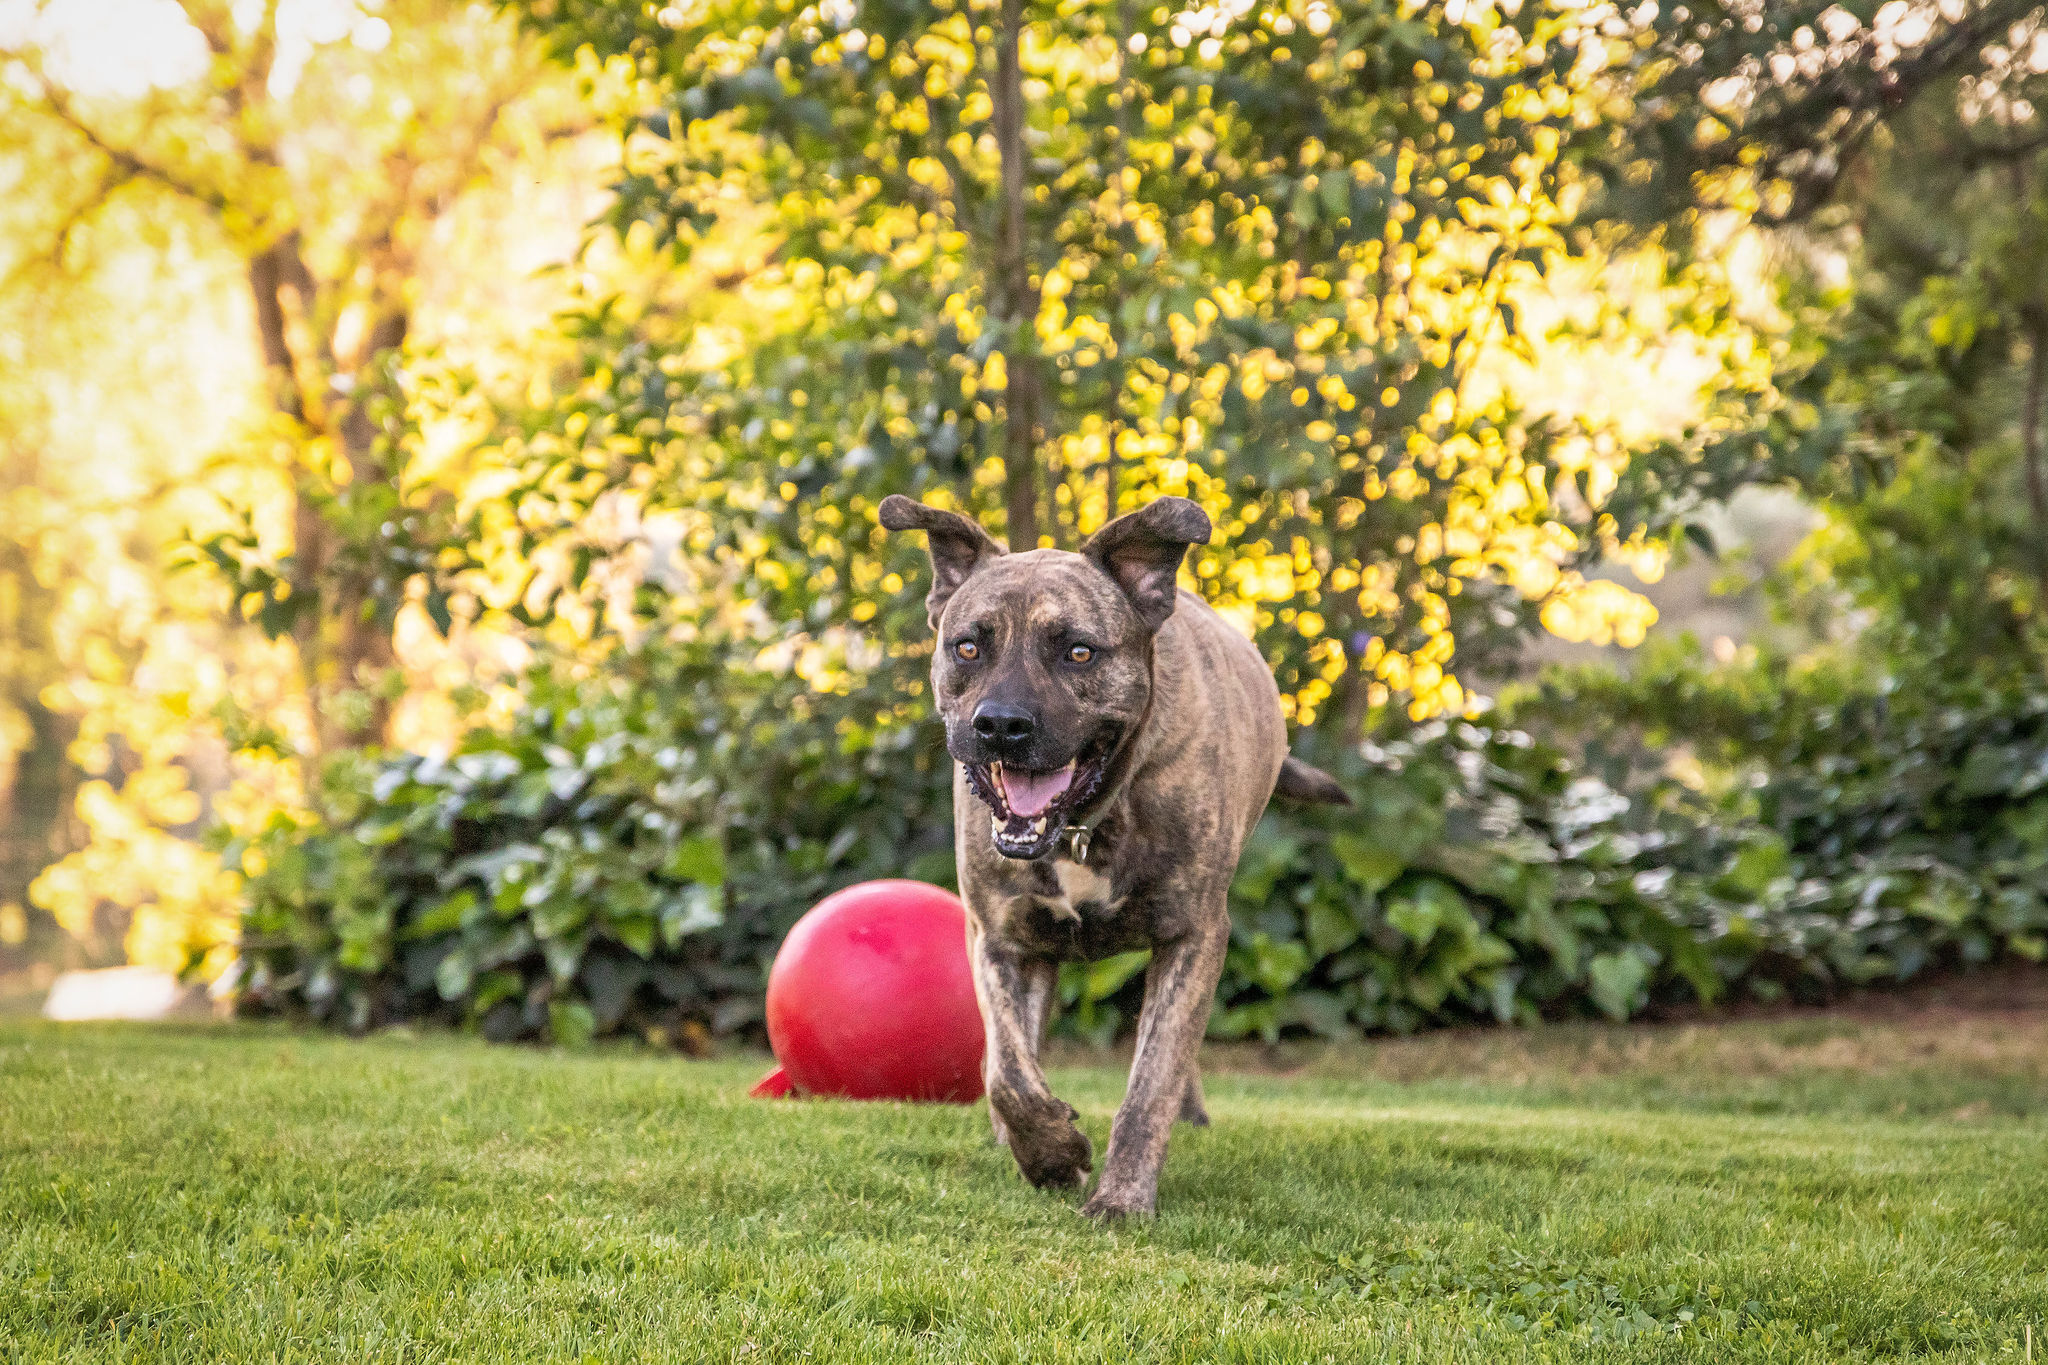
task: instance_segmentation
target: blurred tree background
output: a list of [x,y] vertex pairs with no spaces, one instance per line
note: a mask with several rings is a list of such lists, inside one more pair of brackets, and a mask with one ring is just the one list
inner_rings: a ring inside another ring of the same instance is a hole
[[[205,826],[302,799],[306,767],[334,748],[449,732],[446,678],[464,680],[503,645],[412,628],[406,612],[443,610],[414,589],[463,488],[461,446],[481,389],[526,381],[563,284],[535,285],[534,269],[569,258],[602,187],[608,157],[571,88],[501,16],[465,6],[210,5],[126,5],[121,24],[97,5],[15,6],[0,116],[7,129],[6,393],[0,411],[8,462],[14,575],[10,741],[34,784],[18,782],[8,902],[44,908],[96,955],[125,938],[130,957],[177,967],[213,954],[233,936],[237,880],[198,839]],[[462,375],[429,398],[441,365]]]
[[[2048,913],[2048,738],[2039,719],[2048,519],[2044,9],[2004,0],[1728,6],[1325,0],[1144,7],[1131,0],[515,0],[496,6],[417,0],[139,0],[119,36],[82,0],[27,0],[0,13],[6,205],[0,416],[9,503],[0,733],[13,812],[0,937],[217,972],[241,938],[252,998],[358,1025],[436,1012],[506,1037],[637,1027],[677,1038],[749,1027],[765,955],[815,894],[866,875],[949,877],[944,766],[927,709],[919,549],[878,534],[872,508],[896,490],[971,511],[1013,544],[1064,545],[1161,492],[1202,500],[1220,529],[1188,576],[1274,663],[1297,742],[1365,796],[1352,817],[1275,812],[1247,861],[1221,1032],[1346,1029],[1832,986],[2041,949]],[[1653,605],[1668,565],[1766,605],[1741,638],[1694,644]],[[1810,511],[1816,528],[1782,564],[1724,543],[1757,488]],[[1137,965],[1122,961],[1066,982],[1084,1029],[1115,1028]]]

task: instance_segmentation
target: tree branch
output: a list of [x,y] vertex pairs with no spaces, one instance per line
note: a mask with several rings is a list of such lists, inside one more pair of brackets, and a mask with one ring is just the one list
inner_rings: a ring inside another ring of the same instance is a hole
[[[1873,75],[1876,37],[1866,33],[1808,85],[1765,84],[1758,103],[1767,107],[1739,121],[1722,114],[1734,134],[1697,155],[1692,171],[1745,167],[1753,148],[1766,153],[1756,170],[1760,178],[1790,187],[1791,200],[1782,211],[1757,213],[1757,221],[1774,227],[1800,222],[1829,201],[1843,171],[1890,112],[1909,103],[2035,9],[2038,0],[1989,0],[1930,40]],[[1743,27],[1743,21],[1724,10],[1721,25],[1730,32]]]
[[48,249],[27,252],[0,282],[0,293],[10,292],[32,274],[62,272],[76,232],[122,188],[135,178],[115,168],[68,210],[55,226]]
[[2024,160],[2048,148],[2048,130],[2037,135],[2002,143],[1983,143],[1971,142],[1969,150],[1963,159],[1965,169],[1976,170],[1988,165]]
[[134,151],[115,145],[77,113],[67,96],[32,69],[30,77],[37,87],[44,107],[54,117],[81,137],[126,179],[147,179],[221,213],[229,208],[229,201],[219,190],[185,179],[145,159]]

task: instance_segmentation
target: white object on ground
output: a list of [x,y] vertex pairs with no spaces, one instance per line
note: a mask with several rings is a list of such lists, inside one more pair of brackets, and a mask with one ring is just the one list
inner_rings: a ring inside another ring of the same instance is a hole
[[157,1020],[179,1016],[206,1015],[209,1011],[204,990],[183,985],[174,974],[155,968],[131,966],[100,970],[64,972],[52,984],[42,1010],[44,1018],[62,1021],[109,1020]]

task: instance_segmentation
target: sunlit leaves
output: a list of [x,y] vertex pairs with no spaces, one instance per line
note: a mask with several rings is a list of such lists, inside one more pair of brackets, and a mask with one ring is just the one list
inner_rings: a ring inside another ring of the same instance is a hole
[[324,819],[276,815],[231,850],[249,872],[242,929],[248,1007],[299,1013],[351,1030],[416,1018],[468,1023],[493,1040],[542,1037],[565,1044],[624,1029],[687,1046],[760,1025],[765,968],[790,925],[829,890],[882,875],[948,878],[950,764],[923,732],[844,705],[819,708],[809,664],[780,657],[749,667],[700,644],[661,641],[610,656],[600,672],[561,658],[531,670],[507,727],[473,729],[450,758],[344,756],[329,772]]
[[[1763,434],[1770,472],[1797,484],[1826,510],[1831,523],[1782,581],[1786,605],[1799,621],[1880,670],[1928,657],[1944,659],[1951,678],[2037,677],[2048,643],[2048,457],[2040,421],[2048,392],[2048,172],[2038,111],[2048,99],[2048,59],[2016,61],[2006,43],[1977,51],[1963,85],[1929,88],[1897,113],[1861,157],[1868,172],[1835,212],[1841,231],[1815,237],[1814,251],[1789,263],[1783,297],[1793,322],[1777,380],[1785,397]],[[1980,105],[1994,90],[2005,103],[1995,120]]]
[[1583,10],[1579,44],[1627,77],[1611,86],[1616,137],[1585,139],[1573,154],[1600,171],[1605,208],[1617,217],[1645,223],[1687,218],[1702,207],[1725,208],[1775,222],[1801,222],[1827,203],[1852,172],[1880,125],[1924,92],[1947,99],[1960,76],[1971,109],[1996,116],[2023,99],[2009,89],[2012,77],[2025,78],[2042,15],[2033,0],[1964,0],[1960,3],[1795,1],[1747,8],[1686,3],[1634,7],[1592,6]]
[[[594,497],[616,490],[692,526],[685,557],[716,565],[714,603],[683,604],[685,614],[753,606],[755,632],[808,631],[846,619],[915,638],[917,614],[863,603],[888,568],[908,572],[915,560],[862,532],[880,495],[905,490],[993,515],[1000,502],[1004,382],[1020,356],[1046,368],[1053,411],[1040,449],[1052,541],[1070,545],[1117,510],[1165,492],[1201,499],[1222,532],[1193,562],[1194,582],[1264,645],[1299,723],[1339,704],[1345,725],[1399,699],[1416,716],[1465,705],[1452,657],[1483,665],[1611,538],[1596,525],[1603,490],[1560,501],[1551,488],[1589,437],[1565,417],[1529,422],[1512,392],[1468,381],[1487,353],[1519,345],[1511,300],[1562,252],[1579,187],[1562,151],[1601,111],[1599,92],[1568,38],[1578,20],[1544,6],[1393,10],[1370,4],[1132,12],[1106,4],[1033,8],[1022,51],[1031,161],[1028,228],[1037,324],[1016,336],[991,324],[997,155],[990,131],[989,14],[953,4],[775,6],[730,2],[658,11],[586,1],[534,13],[551,44],[632,63],[663,112],[632,123],[616,221],[643,223],[686,260],[755,204],[770,257],[746,287],[778,298],[713,359],[691,342],[593,315],[590,383],[553,419],[569,444],[517,451],[526,554],[577,532]],[[695,364],[666,365],[663,349],[697,349]],[[1294,562],[1285,591],[1267,564]]]
[[[97,5],[57,2],[15,7],[0,114],[9,205],[0,226],[0,333],[28,350],[0,355],[0,452],[39,459],[42,510],[9,526],[63,591],[49,612],[64,675],[37,693],[55,717],[48,735],[95,784],[77,818],[88,843],[48,871],[34,894],[77,925],[129,916],[131,951],[165,965],[220,964],[229,950],[233,878],[197,840],[206,822],[253,823],[303,795],[297,759],[337,740],[420,739],[458,710],[441,688],[422,687],[398,725],[385,729],[408,681],[395,639],[434,637],[419,676],[477,669],[443,638],[456,623],[440,569],[459,468],[448,432],[474,420],[477,402],[413,368],[429,350],[491,378],[544,367],[545,345],[519,357],[492,354],[524,295],[547,317],[549,285],[514,279],[534,263],[531,204],[557,194],[568,247],[584,217],[561,153],[583,120],[569,91],[502,15],[446,0],[388,0],[375,15],[332,5],[308,23],[295,5],[154,5],[142,21],[170,27],[162,53],[122,60],[146,39],[106,48],[50,40],[63,26],[104,27]],[[477,219],[519,223],[480,253]],[[182,772],[184,801],[158,800],[157,781]],[[529,193],[523,212],[488,200]]]

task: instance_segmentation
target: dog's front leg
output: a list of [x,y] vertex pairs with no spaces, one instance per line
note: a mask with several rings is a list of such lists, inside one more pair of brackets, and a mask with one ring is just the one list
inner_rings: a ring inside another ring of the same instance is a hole
[[[1033,1059],[1037,1059],[1042,1051],[1058,984],[1058,965],[1054,962],[1042,959],[1026,959],[1017,964],[1022,986],[1019,1019]],[[991,1104],[990,1114],[994,1135],[999,1144],[1008,1147],[1010,1138],[1001,1116]],[[992,1049],[985,1049],[984,1084],[992,1091],[987,1058],[995,1055]]]
[[1101,1181],[1081,1212],[1095,1218],[1149,1217],[1155,1210],[1158,1181],[1172,1124],[1189,1098],[1197,1048],[1204,1032],[1228,943],[1228,914],[1220,910],[1182,938],[1156,948],[1148,971],[1145,996],[1139,1020],[1137,1046],[1125,1099],[1116,1114]]
[[1091,1168],[1092,1145],[1074,1124],[1075,1110],[1051,1094],[1038,1061],[1039,1045],[1056,980],[1055,964],[1025,959],[970,923],[970,944],[974,981],[985,1029],[984,1079],[998,1136],[1007,1142],[1025,1177],[1039,1187],[1080,1185]]

